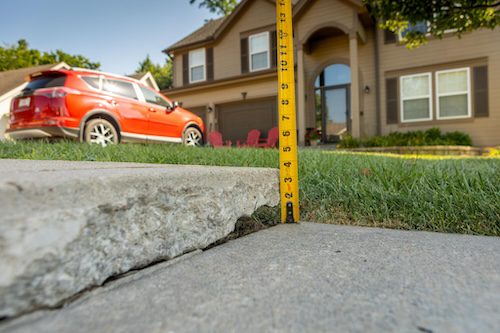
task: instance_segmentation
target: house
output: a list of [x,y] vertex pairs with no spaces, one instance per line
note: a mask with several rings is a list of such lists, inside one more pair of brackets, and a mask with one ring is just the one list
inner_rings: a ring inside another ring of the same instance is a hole
[[54,70],[63,68],[67,69],[71,68],[66,63],[62,62],[58,64],[50,64],[0,72],[0,140],[4,139],[5,131],[8,125],[10,109],[12,99],[20,93],[24,89],[28,82],[29,75],[33,73],[48,70]]
[[[298,129],[300,145],[304,145],[308,129],[321,128],[324,142],[335,142],[348,132],[355,137],[366,137],[398,131],[423,130],[438,126],[442,131],[462,131],[470,134],[476,146],[500,145],[500,94],[494,92],[500,92],[500,30],[481,30],[465,34],[459,39],[451,31],[441,39],[430,38],[429,43],[415,50],[408,50],[393,33],[379,29],[360,0],[295,0],[293,6]],[[184,107],[205,118],[208,131],[220,130],[226,139],[234,140],[243,139],[250,128],[256,128],[264,132],[277,124],[277,92],[275,18],[275,0],[242,0],[231,15],[208,23],[163,51],[173,58],[173,88],[163,91],[166,95],[183,103]],[[421,29],[422,24],[411,28]]]
[[128,75],[128,77],[132,78],[155,90],[156,91],[160,91],[160,90],[156,81],[150,71],[145,73],[140,73],[136,74]]

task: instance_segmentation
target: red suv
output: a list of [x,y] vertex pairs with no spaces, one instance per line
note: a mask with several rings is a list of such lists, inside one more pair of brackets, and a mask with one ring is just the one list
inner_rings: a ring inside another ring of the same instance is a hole
[[72,70],[54,70],[31,74],[29,83],[19,96],[12,101],[10,116],[10,125],[7,132],[12,139],[20,139],[60,137],[77,139],[81,141],[103,145],[114,144],[121,142],[166,142],[181,143],[191,146],[203,145],[204,124],[201,118],[182,108],[164,96],[150,89],[138,81],[131,78],[94,71],[79,69]]

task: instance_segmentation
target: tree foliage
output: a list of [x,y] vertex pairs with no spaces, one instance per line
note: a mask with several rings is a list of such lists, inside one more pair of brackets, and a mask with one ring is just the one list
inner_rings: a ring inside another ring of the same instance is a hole
[[[226,16],[230,14],[238,4],[238,0],[199,0],[199,5],[200,9],[202,7],[206,7],[210,12]],[[195,4],[198,0],[190,0],[190,4]]]
[[100,63],[91,61],[87,58],[81,55],[71,55],[60,50],[48,52],[42,52],[36,49],[31,49],[27,41],[22,39],[13,45],[0,46],[0,71],[10,70],[41,65],[48,64],[53,64],[61,62],[64,62],[73,67],[78,67],[92,69],[97,69],[100,67]]
[[378,21],[381,28],[390,30],[396,33],[405,31],[409,26],[424,22],[428,22],[428,31],[419,31],[407,30],[403,40],[409,48],[417,47],[425,43],[429,35],[440,38],[446,33],[452,31],[459,36],[464,33],[483,28],[493,29],[500,24],[500,0],[395,0],[363,0],[371,13]]
[[149,71],[151,73],[158,85],[161,90],[166,89],[171,87],[173,79],[172,76],[172,61],[168,60],[162,65],[153,63],[148,54],[144,60],[140,62],[138,67],[135,72],[137,74],[141,74],[145,73]]

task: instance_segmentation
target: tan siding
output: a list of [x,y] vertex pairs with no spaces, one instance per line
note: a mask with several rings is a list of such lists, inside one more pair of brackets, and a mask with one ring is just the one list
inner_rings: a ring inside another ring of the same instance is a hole
[[[359,65],[361,77],[360,84],[360,112],[362,112],[361,121],[361,135],[365,137],[373,136],[377,134],[377,120],[378,122],[376,111],[376,78],[374,54],[374,39],[371,30],[367,29],[366,32],[366,44],[360,43],[359,52],[360,53],[359,60]],[[370,90],[367,95],[364,90],[367,85]]]
[[210,104],[210,103],[219,104],[238,101],[242,101],[243,99],[242,93],[246,91],[246,98],[248,100],[273,96],[277,96],[277,82],[273,79],[268,79],[250,83],[244,83],[228,85],[220,87],[212,88],[208,87],[202,90],[198,90],[194,92],[171,94],[168,95],[169,98],[182,102],[184,107],[197,107]]
[[[463,61],[487,57],[489,78],[489,117],[472,119],[467,120],[434,122],[430,124],[387,125],[385,121],[385,86],[381,85],[382,123],[382,129],[385,134],[393,131],[423,130],[438,126],[444,131],[462,131],[470,134],[475,145],[500,145],[500,133],[498,129],[500,124],[500,94],[494,92],[500,91],[500,43],[500,30],[486,30],[478,31],[464,35],[461,39],[452,36],[439,40],[431,40],[428,44],[412,51],[401,45],[384,45],[381,41],[380,50],[381,76],[390,71],[396,71],[414,67],[427,66],[457,61]],[[380,38],[384,35],[379,32]]]
[[350,30],[353,24],[353,8],[339,1],[325,0],[309,0],[315,2],[307,8],[305,13],[301,15],[298,21],[296,21],[296,30],[298,34],[298,39],[302,40],[307,36],[309,32],[322,23],[330,22],[334,21],[346,27]]
[[183,83],[183,80],[182,75],[183,75],[182,68],[182,54],[179,54],[174,57],[173,70],[174,70],[173,75],[173,84],[174,88],[177,87],[181,87]]
[[227,32],[214,47],[214,79],[216,80],[234,76],[241,74],[240,43],[240,34],[247,31],[275,24],[275,6],[265,0],[254,0],[244,13],[243,12],[236,22]]

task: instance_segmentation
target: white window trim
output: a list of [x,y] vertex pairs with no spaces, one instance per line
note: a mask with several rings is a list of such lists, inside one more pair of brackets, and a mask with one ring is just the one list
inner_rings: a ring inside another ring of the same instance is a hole
[[[270,35],[268,31],[260,33],[249,36],[248,40],[249,46],[248,44],[249,55],[248,59],[250,72],[254,72],[259,71],[266,70],[271,68],[271,63],[270,65],[271,60],[270,53]],[[252,43],[251,44],[252,39],[260,37],[265,35],[266,37],[267,35],[267,66],[263,68],[255,69],[253,69],[252,62],[252,56],[253,54],[262,53],[260,52],[256,52],[252,53],[251,51],[251,47]]]
[[[401,123],[411,123],[416,122],[429,121],[433,119],[433,107],[432,98],[433,94],[432,89],[432,72],[428,72],[424,73],[420,73],[411,75],[400,76],[400,87],[399,91],[400,97],[400,115]],[[406,78],[417,77],[421,76],[427,76],[429,84],[429,95],[416,96],[409,98],[403,98],[403,80]],[[429,118],[422,118],[406,120],[404,118],[404,101],[422,99],[425,98],[429,99]]]
[[[189,83],[194,83],[206,81],[207,74],[206,57],[206,50],[205,48],[201,48],[199,49],[193,50],[189,52],[189,57],[188,55],[189,61],[189,74],[188,72],[189,78]],[[200,52],[198,51],[203,51],[203,79],[197,80],[192,80],[191,70],[196,67],[200,67],[200,65],[196,66],[192,66],[191,63],[191,55],[196,52]]]
[[[438,120],[451,119],[457,119],[472,118],[471,88],[470,75],[470,70],[469,66],[464,68],[459,68],[446,70],[436,71],[435,73],[436,89],[436,104],[437,112],[436,112]],[[447,93],[439,94],[439,74],[446,73],[455,72],[459,72],[461,71],[466,71],[467,75],[467,90],[459,92]],[[466,93],[467,95],[467,111],[468,111],[467,115],[461,116],[440,116],[440,108],[439,99],[440,97],[453,96],[463,95]]]

